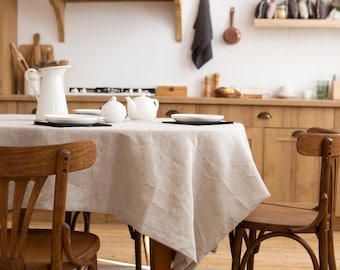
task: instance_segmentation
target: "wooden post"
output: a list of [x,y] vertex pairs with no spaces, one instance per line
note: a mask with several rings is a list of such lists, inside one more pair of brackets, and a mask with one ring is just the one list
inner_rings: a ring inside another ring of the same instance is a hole
[[14,60],[11,53],[11,49],[10,45],[12,41],[15,45],[17,42],[17,0],[0,0],[0,59],[0,95],[8,95],[17,93],[16,88],[14,68]]

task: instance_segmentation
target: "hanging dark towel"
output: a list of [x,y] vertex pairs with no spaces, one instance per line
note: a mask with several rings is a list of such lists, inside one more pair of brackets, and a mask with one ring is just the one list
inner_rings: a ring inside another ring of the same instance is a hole
[[210,15],[210,11],[209,0],[200,0],[199,8],[197,17],[194,25],[195,33],[193,43],[191,48],[192,52],[192,59],[198,70],[202,66],[213,57],[212,50],[211,42],[212,38],[212,27]]

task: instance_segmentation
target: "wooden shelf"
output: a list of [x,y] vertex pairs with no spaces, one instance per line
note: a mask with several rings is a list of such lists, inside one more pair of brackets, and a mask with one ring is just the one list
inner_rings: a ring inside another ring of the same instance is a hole
[[173,1],[175,6],[176,26],[176,41],[181,42],[182,40],[182,20],[181,1],[183,0],[49,0],[50,3],[54,10],[57,22],[58,27],[59,41],[64,43],[65,39],[65,7],[67,2],[79,3],[82,2],[95,2],[124,1],[140,1],[138,2],[145,1]]
[[340,22],[339,20],[317,19],[254,19],[254,26],[257,27],[265,27],[270,28],[268,27],[277,28],[319,28],[340,29]]

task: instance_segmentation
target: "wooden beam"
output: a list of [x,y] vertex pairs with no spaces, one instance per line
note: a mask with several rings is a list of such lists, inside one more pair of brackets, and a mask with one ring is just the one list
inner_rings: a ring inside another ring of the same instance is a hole
[[181,4],[182,6],[181,0],[174,0],[175,5],[176,23],[176,41],[181,42],[182,40],[182,9]]
[[64,0],[49,0],[50,3],[54,10],[57,22],[59,39],[60,42],[64,42],[65,40],[65,30],[64,32],[65,26],[65,21],[64,23],[65,17],[65,4]]
[[17,5],[18,5],[16,0],[0,0],[0,60],[0,95],[16,94],[17,92],[16,80],[15,80],[17,76],[16,67],[17,66],[16,59],[12,57],[10,44],[12,43],[17,44]]

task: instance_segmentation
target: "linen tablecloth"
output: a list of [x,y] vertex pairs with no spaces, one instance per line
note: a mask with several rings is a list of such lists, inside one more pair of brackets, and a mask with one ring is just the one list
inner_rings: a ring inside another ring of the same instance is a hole
[[[204,256],[218,246],[219,242],[264,199],[268,198],[269,194],[257,170],[251,154],[244,126],[239,123],[220,125],[194,126],[162,123],[163,118],[152,121],[132,121],[128,120],[114,124],[110,127],[76,127],[62,128],[33,125],[34,115],[0,115],[0,146],[20,146],[64,143],[72,141],[91,139],[96,142],[98,154],[96,164],[91,168],[71,175],[68,188],[67,208],[70,212],[76,210],[110,214],[132,226],[138,231],[167,246],[176,251],[175,269],[193,269]],[[51,190],[52,180],[46,186],[38,206],[42,209],[51,209]]]

